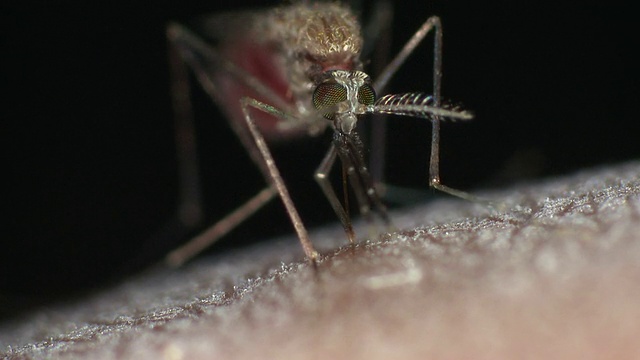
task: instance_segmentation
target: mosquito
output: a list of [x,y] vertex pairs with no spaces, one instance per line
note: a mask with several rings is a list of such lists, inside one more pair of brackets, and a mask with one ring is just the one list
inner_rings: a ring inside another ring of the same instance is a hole
[[[331,129],[332,139],[330,147],[316,170],[314,177],[340,221],[350,243],[354,243],[356,238],[349,214],[347,190],[350,185],[361,214],[369,220],[374,212],[386,225],[390,223],[386,208],[379,196],[376,183],[365,163],[363,144],[356,130],[357,121],[365,114],[386,114],[428,119],[432,125],[429,186],[465,199],[475,200],[476,196],[442,185],[439,172],[439,132],[441,120],[470,120],[473,115],[457,106],[441,100],[442,28],[440,19],[435,15],[427,19],[374,81],[363,70],[363,63],[360,59],[364,42],[360,25],[350,7],[334,2],[300,2],[263,11],[225,14],[207,20],[202,24],[208,40],[201,38],[183,25],[172,23],[167,28],[172,72],[172,93],[176,119],[181,180],[181,196],[180,215],[185,223],[193,222],[200,216],[199,189],[189,89],[190,70],[204,90],[226,113],[227,121],[266,180],[267,186],[245,203],[202,233],[168,255],[165,261],[174,266],[180,265],[213,243],[278,195],[282,200],[307,258],[315,264],[319,257],[273,158],[268,144],[295,137],[320,135]],[[434,32],[433,93],[411,92],[377,97],[406,59],[430,32]],[[337,159],[341,160],[343,200],[338,197],[329,180],[329,175]],[[377,6],[373,18],[384,18],[385,6]]]

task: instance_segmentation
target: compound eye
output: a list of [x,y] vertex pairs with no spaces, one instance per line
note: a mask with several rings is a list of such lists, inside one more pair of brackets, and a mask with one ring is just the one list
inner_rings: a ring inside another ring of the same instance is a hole
[[[335,83],[324,83],[317,86],[313,94],[313,106],[318,110],[331,107],[339,103],[347,100],[347,89],[342,85]],[[322,115],[329,120],[334,120],[335,114],[331,113],[326,113]]]
[[358,90],[357,96],[358,98],[358,102],[364,105],[373,105],[375,102],[376,97],[374,89],[369,85],[367,84],[363,84]]

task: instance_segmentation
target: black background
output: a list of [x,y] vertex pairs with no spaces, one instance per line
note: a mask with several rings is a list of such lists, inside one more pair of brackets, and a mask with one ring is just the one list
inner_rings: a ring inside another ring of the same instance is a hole
[[[267,1],[237,1],[223,5],[199,1],[115,2],[102,3],[26,2],[2,5],[1,125],[3,196],[2,239],[0,250],[0,317],[13,316],[30,307],[89,291],[139,271],[185,239],[163,228],[172,217],[177,196],[176,166],[164,28],[170,20],[184,21],[205,13],[268,5]],[[572,172],[578,169],[639,158],[640,152],[637,125],[637,22],[630,8],[608,2],[554,4],[510,2],[404,1],[396,3],[392,49],[397,50],[429,15],[440,15],[444,25],[444,97],[462,102],[477,115],[473,122],[442,125],[442,175],[444,183],[463,189],[488,188]],[[215,107],[197,90],[195,97],[208,219],[217,219],[259,189],[263,182]],[[329,140],[297,141],[275,151],[304,218],[312,225],[336,220],[311,177]],[[429,126],[418,120],[390,118],[388,170],[390,182],[407,186],[426,186]],[[292,231],[281,205],[276,201],[210,251],[214,252],[263,237]],[[392,92],[430,90],[431,43],[420,48],[391,83]]]

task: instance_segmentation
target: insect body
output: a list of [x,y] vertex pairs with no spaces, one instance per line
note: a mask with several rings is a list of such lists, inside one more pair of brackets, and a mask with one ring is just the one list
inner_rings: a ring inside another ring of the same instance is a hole
[[[192,131],[187,92],[185,65],[192,70],[205,90],[225,111],[231,126],[266,179],[268,186],[230,215],[184,246],[169,255],[169,263],[181,263],[221,236],[277,195],[282,199],[308,258],[315,262],[317,255],[269,150],[267,143],[298,136],[322,134],[327,127],[333,130],[332,144],[317,170],[315,177],[341,222],[350,242],[356,241],[346,206],[339,199],[328,180],[328,175],[336,160],[340,157],[343,176],[351,186],[361,212],[369,217],[371,209],[388,223],[387,211],[376,192],[373,180],[364,162],[362,144],[354,127],[363,114],[394,114],[430,119],[433,125],[430,185],[461,197],[472,197],[468,194],[440,185],[438,169],[439,120],[444,119],[471,119],[470,113],[440,101],[441,31],[439,18],[429,18],[375,82],[364,72],[360,57],[363,41],[357,19],[345,5],[320,2],[313,4],[301,3],[276,8],[263,13],[251,13],[215,18],[205,23],[204,27],[217,44],[212,46],[180,25],[174,24],[168,28],[174,71],[174,100],[177,116],[177,127],[185,133]],[[434,92],[431,96],[421,93],[392,94],[376,99],[376,93],[382,90],[391,76],[430,30],[435,28]],[[195,165],[183,166],[184,191],[183,210],[197,203],[193,189]],[[189,143],[178,143],[183,163],[193,163],[195,156]],[[242,24],[244,30],[227,36],[231,24]]]

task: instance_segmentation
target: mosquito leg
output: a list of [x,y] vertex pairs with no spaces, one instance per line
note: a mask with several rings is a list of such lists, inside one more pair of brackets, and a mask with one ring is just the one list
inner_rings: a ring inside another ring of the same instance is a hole
[[273,185],[265,188],[241,206],[185,244],[169,253],[165,259],[166,263],[170,266],[174,267],[178,267],[204,250],[252,215],[267,203],[273,199],[277,192]]
[[[440,19],[436,15],[426,20],[423,24],[409,40],[402,49],[395,57],[384,69],[380,74],[374,83],[373,87],[377,93],[381,93],[391,78],[408,57],[422,41],[430,31],[434,28],[436,29],[436,34],[435,49],[439,51],[441,56],[435,55],[441,62],[441,57],[442,33]],[[434,73],[437,68],[438,74],[434,74],[434,89],[435,87],[435,79],[441,77],[441,65],[434,64]]]
[[178,215],[179,221],[188,228],[193,228],[201,222],[203,215],[201,189],[201,185],[199,180],[195,130],[190,99],[189,78],[186,65],[182,60],[177,50],[169,40],[169,61],[171,81],[171,92],[174,114],[177,154],[179,170],[179,194]]
[[[202,216],[201,193],[198,173],[197,154],[195,143],[195,133],[190,100],[188,67],[194,72],[201,86],[213,100],[217,100],[218,93],[211,75],[207,70],[207,63],[216,64],[225,63],[212,48],[178,24],[172,24],[166,29],[169,43],[169,59],[172,72],[172,94],[176,116],[176,126],[180,183],[180,192],[179,215],[181,222],[190,228],[194,227]],[[277,192],[274,186],[269,186],[221,220],[182,246],[168,254],[165,259],[166,263],[172,266],[178,266],[184,263],[215,242],[253,214],[273,198]],[[251,140],[251,136],[246,129],[231,122],[232,128],[237,134],[250,156],[267,178],[268,171],[262,161],[261,154]],[[242,77],[243,73],[235,72],[235,76]]]
[[306,256],[315,264],[319,255],[314,248],[307,231],[289,194],[287,189],[264,138],[260,133],[251,116],[250,112],[250,108],[254,108],[281,118],[288,118],[288,116],[272,106],[263,103],[251,98],[245,97],[241,99],[241,105],[247,126],[256,146],[259,150],[263,161],[268,171],[270,183],[274,185],[283,202],[298,236]]
[[355,243],[355,235],[350,218],[342,204],[340,202],[329,180],[328,176],[332,167],[336,160],[337,152],[336,146],[332,144],[330,148],[317,169],[314,175],[315,180],[316,180],[342,224],[348,239],[351,244]]
[[[434,27],[436,30],[436,40],[434,44],[435,61],[441,61],[441,44],[442,32],[439,18],[434,16],[427,19],[408,41],[403,48],[387,66],[380,72],[374,84],[374,88],[377,93],[382,93],[389,81],[408,57],[430,32]],[[372,173],[374,181],[382,183],[378,187],[386,193],[389,187],[383,184],[384,179],[382,174],[383,170],[385,153],[386,124],[378,119],[374,118],[374,123],[372,131]],[[441,69],[440,63],[434,64],[434,94],[439,101]],[[398,196],[399,189],[393,188],[394,197],[403,198],[403,196]],[[439,123],[433,125],[438,127],[438,131],[433,132],[439,134]],[[402,194],[408,191],[405,189],[401,189]],[[399,202],[406,202],[404,199]],[[410,198],[415,198],[415,196],[410,196]],[[415,193],[413,190],[409,193]],[[432,160],[429,164],[433,164]]]
[[[440,146],[440,120],[437,116],[432,119],[432,131],[431,150],[429,166],[429,183],[431,187],[454,196],[473,202],[485,203],[489,205],[493,205],[489,201],[463,191],[452,188],[442,184],[440,178]],[[425,24],[432,22],[435,29],[434,50],[433,73],[433,90],[434,106],[439,107],[441,103],[442,63],[442,44],[443,40],[441,23],[439,17],[431,17]]]
[[[435,100],[434,106],[439,106],[441,97],[442,57],[442,27],[439,17],[434,16],[427,19],[406,44],[398,54],[386,67],[376,81],[373,88],[378,92],[384,88],[390,79],[398,69],[432,29],[435,28],[434,51],[433,80],[433,96]],[[437,117],[432,120],[432,141],[429,171],[430,171],[429,180],[430,186],[446,192],[452,193],[456,190],[450,192],[444,189],[450,189],[440,184],[439,171],[439,145],[440,121]],[[455,196],[466,194],[461,192]]]
[[346,174],[354,191],[362,215],[371,220],[370,209],[374,206],[386,224],[390,223],[386,209],[378,197],[371,178],[358,149],[352,144],[348,143],[346,138],[342,137],[336,138],[315,173],[315,178],[326,197],[340,220],[346,233],[350,243],[355,243],[355,233],[352,226],[351,220],[346,209],[340,202],[328,178],[329,173],[335,162],[337,155],[340,156],[343,170],[343,176]]
[[361,54],[362,58],[367,59],[372,57],[372,62],[373,68],[371,74],[377,76],[388,61],[389,49],[390,45],[393,15],[393,6],[391,2],[386,0],[376,0],[370,15],[366,22],[366,26],[362,29],[364,40],[364,47]]
[[429,185],[438,190],[463,199],[474,202],[483,203],[493,206],[493,203],[487,200],[463,191],[452,188],[442,184],[440,180],[439,164],[440,160],[439,155],[440,127],[440,122],[437,118],[432,120],[432,133],[431,152],[429,168]]
[[[217,88],[213,75],[213,69],[222,69],[239,82],[254,90],[272,104],[281,108],[285,108],[285,104],[262,84],[259,80],[234,64],[222,58],[217,51],[183,26],[174,23],[169,26],[167,31],[170,42],[181,58],[191,69],[202,87],[212,100],[218,103],[224,103]],[[246,127],[241,122],[233,121],[227,121],[241,142],[252,160],[258,167],[265,177],[268,177],[268,171],[265,166],[262,157]],[[284,118],[285,122],[290,118]]]
[[[372,62],[373,66],[371,70],[375,79],[383,70],[383,66],[388,62],[389,56],[392,33],[393,7],[389,1],[378,0],[375,4],[374,12],[372,16],[364,30],[365,38],[365,44],[375,44],[375,52],[371,51],[373,57]],[[385,193],[384,178],[384,174],[386,159],[386,134],[387,124],[386,120],[387,116],[382,114],[377,114],[372,116],[371,123],[370,140],[371,147],[370,154],[370,173],[374,183],[379,192]],[[367,49],[363,50],[364,56],[367,56]]]
[[[406,59],[415,49],[432,29],[435,29],[434,42],[433,83],[433,90],[434,106],[438,107],[441,103],[442,55],[442,27],[439,17],[434,16],[427,19],[406,44],[400,52],[383,71],[374,84],[374,88],[377,92],[385,87],[389,80]],[[488,201],[468,193],[446,186],[441,183],[439,166],[440,160],[440,120],[437,116],[432,119],[432,128],[431,151],[429,166],[429,185],[434,188],[460,198],[475,202],[488,203]]]

